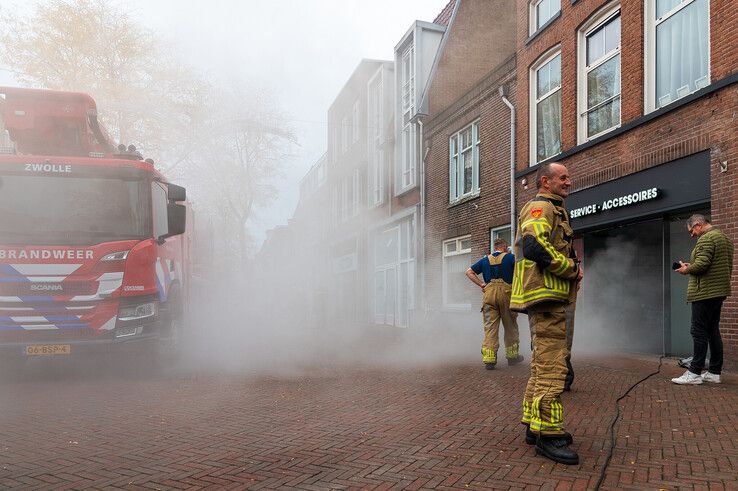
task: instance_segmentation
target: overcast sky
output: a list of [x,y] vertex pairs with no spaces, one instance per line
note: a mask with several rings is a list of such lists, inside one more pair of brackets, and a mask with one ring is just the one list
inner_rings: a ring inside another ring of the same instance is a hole
[[[218,80],[247,80],[258,86],[269,87],[284,112],[289,115],[292,128],[298,135],[300,147],[287,175],[280,198],[274,206],[259,213],[251,227],[260,243],[266,230],[286,222],[293,212],[297,201],[299,180],[326,149],[326,116],[328,107],[362,58],[392,60],[394,47],[415,20],[432,21],[449,0],[187,0],[119,0],[120,5],[131,9],[143,25],[152,29],[191,65]],[[0,70],[0,84],[14,84],[11,74]],[[13,1],[4,4],[4,8],[29,8],[29,3]]]
[[262,1],[212,0],[208,2],[175,0],[136,0],[129,3],[139,15],[142,23],[154,29],[193,65],[221,79],[248,79],[270,87],[292,120],[291,124],[300,139],[301,146],[277,204],[259,215],[253,229],[262,237],[265,230],[286,222],[292,214],[297,201],[299,180],[326,149],[326,116],[328,107],[362,58],[392,59],[394,47],[415,20],[432,21],[449,0],[276,0]]

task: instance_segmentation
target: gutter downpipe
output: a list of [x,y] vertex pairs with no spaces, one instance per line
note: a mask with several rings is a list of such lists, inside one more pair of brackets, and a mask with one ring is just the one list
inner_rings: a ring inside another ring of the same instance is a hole
[[510,201],[510,216],[511,238],[512,244],[509,245],[514,248],[514,244],[516,239],[516,214],[515,175],[515,148],[516,144],[515,135],[515,127],[516,117],[515,108],[507,98],[507,86],[499,86],[499,93],[503,102],[507,105],[510,110],[511,119],[510,128],[510,190],[511,194]]
[[426,202],[425,177],[425,161],[427,155],[423,153],[424,149],[423,138],[423,124],[420,113],[418,114],[417,121],[419,129],[418,145],[419,149],[418,155],[420,158],[420,209],[418,242],[419,242],[418,252],[419,260],[421,289],[420,296],[420,303],[425,314],[426,310],[426,279],[425,256],[425,224]]

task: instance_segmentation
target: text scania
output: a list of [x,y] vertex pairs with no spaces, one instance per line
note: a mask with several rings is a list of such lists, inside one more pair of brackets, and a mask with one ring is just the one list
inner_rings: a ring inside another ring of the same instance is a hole
[[55,164],[45,163],[43,164],[25,164],[25,171],[36,172],[61,173],[72,173],[72,166],[68,164]]
[[46,259],[70,260],[89,259],[93,259],[93,251],[89,250],[58,250],[38,249],[26,250],[0,249],[0,260]]

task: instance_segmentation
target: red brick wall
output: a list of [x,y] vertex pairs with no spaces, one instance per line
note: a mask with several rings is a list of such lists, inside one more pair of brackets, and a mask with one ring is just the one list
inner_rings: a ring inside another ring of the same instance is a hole
[[[704,150],[710,150],[711,160],[712,220],[738,243],[738,144],[738,84],[733,84],[594,146],[563,159],[574,179],[575,188],[588,187]],[[562,150],[566,151],[576,146],[576,53],[577,29],[593,13],[608,2],[597,0],[581,0],[573,5],[568,1],[562,0],[562,15],[527,45],[528,31],[527,2],[519,2],[518,19],[518,107],[520,116],[517,136],[518,170],[525,170],[529,164],[528,85],[528,69],[540,55],[552,46],[561,43],[562,62]],[[622,42],[622,124],[641,118],[644,112],[643,15],[643,0],[623,0],[621,4]],[[711,83],[738,72],[738,11],[733,0],[711,0]],[[734,295],[725,302],[721,327],[725,346],[727,364],[736,365],[738,358],[738,276],[734,272],[733,283]],[[518,181],[518,207],[534,194],[534,174],[528,174],[528,190]],[[728,161],[728,172],[719,172],[719,162]]]
[[[497,226],[508,224],[510,220],[509,204],[510,200],[510,112],[498,93],[498,86],[505,84],[510,88],[509,100],[515,105],[514,58],[499,68],[493,76],[488,78],[484,87],[480,87],[473,98],[464,98],[442,114],[434,116],[425,127],[426,145],[430,145],[426,166],[426,184],[427,196],[425,245],[426,251],[426,298],[429,311],[438,311],[443,307],[442,288],[442,241],[471,233],[472,251],[471,259],[475,261],[490,250],[490,229]],[[449,137],[479,119],[480,145],[480,196],[449,207]],[[480,302],[477,297],[469,300],[475,306]],[[478,313],[474,312],[474,322],[478,321]]]

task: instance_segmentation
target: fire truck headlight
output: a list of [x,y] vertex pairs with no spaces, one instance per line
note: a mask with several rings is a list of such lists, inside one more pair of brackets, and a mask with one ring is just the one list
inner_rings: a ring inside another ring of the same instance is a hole
[[129,251],[125,250],[127,251],[121,251],[108,254],[104,256],[99,260],[101,261],[113,261],[124,260],[127,258]]
[[155,316],[157,313],[157,302],[150,302],[141,304],[119,307],[118,320],[123,321],[128,321],[139,320]]

